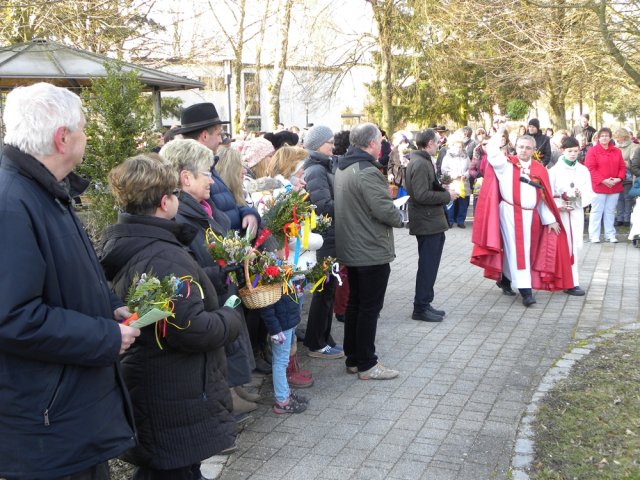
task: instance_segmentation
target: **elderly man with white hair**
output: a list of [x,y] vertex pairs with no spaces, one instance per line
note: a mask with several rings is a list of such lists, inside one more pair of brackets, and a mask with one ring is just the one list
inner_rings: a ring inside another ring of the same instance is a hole
[[5,268],[0,280],[0,423],[3,434],[0,438],[0,478],[28,478],[109,479],[108,461],[136,445],[130,402],[120,374],[118,356],[132,344],[141,331],[118,323],[130,315],[123,303],[112,295],[90,241],[74,211],[71,197],[88,184],[71,171],[82,162],[86,141],[81,100],[68,90],[44,83],[18,88],[8,94],[4,116],[6,135],[0,170],[0,264]]

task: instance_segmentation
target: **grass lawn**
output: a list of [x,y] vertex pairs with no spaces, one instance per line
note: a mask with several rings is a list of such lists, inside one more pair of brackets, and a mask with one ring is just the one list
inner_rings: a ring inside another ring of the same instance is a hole
[[619,335],[603,342],[593,351],[575,364],[568,378],[560,382],[548,393],[540,404],[534,425],[535,458],[530,479],[541,480],[640,479],[640,332],[636,331]]

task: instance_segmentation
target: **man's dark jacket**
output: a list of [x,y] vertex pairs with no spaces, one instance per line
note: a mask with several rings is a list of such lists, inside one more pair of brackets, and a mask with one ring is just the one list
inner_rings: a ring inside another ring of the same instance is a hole
[[[113,319],[113,310],[123,303],[112,296],[91,244],[74,212],[69,192],[39,161],[11,146],[5,146],[0,169],[0,263],[3,269],[0,284],[0,477],[17,478],[58,478],[83,470],[117,456],[136,444],[132,416],[127,393],[119,373],[118,358],[121,341],[120,329]],[[81,183],[79,178],[71,173],[67,179],[74,185]]]
[[544,166],[546,166],[550,163],[552,159],[552,155],[551,144],[550,142],[551,138],[544,134],[539,131],[534,135],[532,135],[536,142],[536,150],[541,157],[541,160]]
[[305,160],[304,167],[304,179],[306,183],[306,189],[310,196],[310,200],[312,204],[316,205],[316,213],[319,215],[328,215],[332,220],[332,224],[327,231],[322,234],[324,242],[321,248],[317,252],[317,258],[323,258],[329,256],[336,257],[335,240],[335,230],[333,222],[334,218],[334,193],[333,189],[334,179],[334,174],[332,171],[333,158],[314,151],[309,151],[309,157]]
[[235,437],[235,422],[230,413],[232,405],[225,377],[226,369],[224,346],[236,338],[240,329],[241,316],[234,308],[220,307],[214,287],[187,249],[196,232],[192,227],[156,217],[121,214],[117,223],[104,231],[101,263],[117,294],[125,295],[136,275],[151,272],[160,279],[171,274],[178,277],[191,276],[193,280],[189,289],[184,285],[180,291],[181,297],[174,300],[174,316],[157,337],[154,326],[144,327],[135,343],[122,356],[122,370],[132,399],[138,432],[139,446],[126,454],[125,459],[135,464],[163,470],[173,469],[195,464],[233,445]]
[[450,194],[442,188],[436,178],[436,172],[430,155],[424,150],[411,152],[406,174],[406,187],[410,197],[408,203],[409,225],[411,235],[432,235],[448,230],[448,222],[443,207],[451,200]]

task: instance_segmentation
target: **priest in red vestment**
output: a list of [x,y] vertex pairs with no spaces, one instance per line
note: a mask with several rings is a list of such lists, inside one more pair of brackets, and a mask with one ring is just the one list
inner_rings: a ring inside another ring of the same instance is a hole
[[561,225],[560,215],[554,201],[547,171],[544,166],[533,158],[536,140],[526,134],[516,140],[516,156],[507,157],[500,149],[500,141],[505,124],[501,121],[497,132],[487,144],[488,163],[476,208],[472,237],[473,247],[471,263],[483,268],[485,277],[496,280],[498,285],[506,295],[515,295],[512,286],[521,292],[523,304],[528,307],[536,302],[531,289],[555,291],[573,288],[571,268],[573,260],[567,247],[566,234]]

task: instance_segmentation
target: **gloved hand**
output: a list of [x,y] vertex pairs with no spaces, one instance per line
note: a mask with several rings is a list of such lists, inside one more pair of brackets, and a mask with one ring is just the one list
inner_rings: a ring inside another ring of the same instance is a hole
[[270,336],[270,339],[272,343],[280,345],[284,344],[286,338],[283,332],[279,332],[278,334]]

